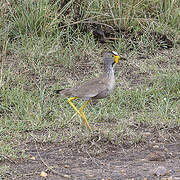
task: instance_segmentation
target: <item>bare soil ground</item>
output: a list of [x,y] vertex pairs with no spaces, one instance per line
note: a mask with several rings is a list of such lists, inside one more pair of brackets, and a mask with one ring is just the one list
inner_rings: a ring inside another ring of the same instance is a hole
[[[142,135],[141,141],[136,144],[130,144],[130,141],[124,139],[120,146],[101,134],[96,133],[92,134],[92,138],[84,142],[76,141],[57,143],[44,143],[35,141],[31,138],[21,146],[29,157],[29,160],[24,160],[16,162],[7,159],[0,164],[10,166],[10,172],[3,175],[3,179],[24,179],[33,180],[46,179],[50,180],[67,179],[77,179],[81,180],[90,179],[95,180],[110,179],[114,180],[127,179],[180,179],[180,139],[179,135],[180,131],[180,127],[170,127],[172,128],[163,127],[158,129],[156,128],[142,127],[139,124],[139,127],[134,129],[137,133],[141,133]],[[45,177],[41,177],[41,173],[42,171],[46,172]]]

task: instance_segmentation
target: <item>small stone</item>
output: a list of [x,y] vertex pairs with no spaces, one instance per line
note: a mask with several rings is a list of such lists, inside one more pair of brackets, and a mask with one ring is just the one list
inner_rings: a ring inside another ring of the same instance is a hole
[[92,174],[88,174],[89,179],[90,178],[93,178],[95,176]]
[[123,169],[119,171],[124,175],[126,175],[126,171]]
[[125,173],[125,170],[123,169],[122,168],[121,173]]
[[160,147],[158,145],[154,145],[153,148],[158,149]]
[[152,134],[150,132],[145,132],[141,135],[148,137],[146,136],[149,136]]
[[43,170],[40,174],[41,177],[47,177],[49,175],[45,172]]
[[148,154],[147,159],[150,161],[164,161],[165,159],[164,153],[160,152],[152,152]]
[[66,168],[70,168],[70,166],[68,165],[63,166]]
[[169,174],[169,171],[163,166],[158,166],[155,170],[154,168],[153,174],[157,176],[164,176]]
[[69,175],[64,175],[65,178],[71,178],[71,176]]
[[29,159],[33,160],[37,159],[33,156]]

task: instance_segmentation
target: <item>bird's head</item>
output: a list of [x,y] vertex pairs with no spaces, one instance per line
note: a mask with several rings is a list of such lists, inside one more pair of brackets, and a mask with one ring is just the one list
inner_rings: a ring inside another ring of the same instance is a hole
[[124,57],[120,57],[116,51],[111,51],[106,53],[105,52],[104,58],[105,64],[112,64],[112,65],[116,63],[117,64],[120,59],[126,59]]

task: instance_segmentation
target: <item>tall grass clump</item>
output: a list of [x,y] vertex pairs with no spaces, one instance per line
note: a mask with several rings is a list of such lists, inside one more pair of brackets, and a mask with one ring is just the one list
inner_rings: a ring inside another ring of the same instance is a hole
[[[36,35],[40,36],[45,34],[52,33],[56,34],[58,30],[59,31],[63,31],[68,29],[66,28],[76,25],[74,29],[75,31],[79,29],[84,28],[85,25],[92,24],[108,26],[115,28],[130,30],[141,31],[152,29],[166,32],[167,30],[176,31],[180,29],[179,20],[180,16],[179,12],[180,2],[176,0],[172,0],[162,1],[161,0],[155,1],[122,0],[122,1],[107,0],[89,1],[88,0],[82,1],[81,0],[75,1],[74,0],[64,1],[57,0],[55,1],[45,0],[33,1],[35,0],[15,1],[11,1],[5,6],[1,1],[2,7],[1,14],[3,19],[1,27],[6,28],[6,32],[8,32],[11,38],[17,38],[23,35],[32,36]],[[70,34],[74,36],[74,33]]]
[[37,36],[41,36],[45,33],[51,32],[54,31],[55,26],[52,23],[55,17],[56,13],[52,6],[50,5],[49,0],[39,1],[26,0],[24,1],[19,1],[21,2],[14,1],[11,6],[8,7],[8,11],[9,11],[7,20],[9,33],[10,38],[15,39],[24,36],[30,36],[28,37]]

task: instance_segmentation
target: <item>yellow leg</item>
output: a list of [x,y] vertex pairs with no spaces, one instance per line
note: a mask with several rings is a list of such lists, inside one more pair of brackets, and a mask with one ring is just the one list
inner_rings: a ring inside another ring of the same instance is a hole
[[80,116],[80,117],[84,118],[83,117],[80,112],[79,112],[75,106],[72,102],[72,100],[77,99],[77,97],[72,97],[68,99],[68,101],[69,103]]
[[68,99],[69,104],[73,107],[75,111],[79,114],[83,121],[83,125],[86,123],[89,129],[92,130],[91,127],[90,127],[88,122],[84,114],[83,110],[87,104],[88,104],[90,100],[85,103],[81,108],[81,110],[80,108],[81,114],[72,102],[72,100],[76,99],[78,97],[72,97]]
[[86,123],[89,129],[92,130],[85,116],[84,111],[83,111],[86,106],[90,101],[89,99],[80,109],[80,111],[82,115],[84,120],[82,125],[84,126],[85,124]]

